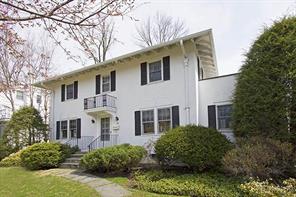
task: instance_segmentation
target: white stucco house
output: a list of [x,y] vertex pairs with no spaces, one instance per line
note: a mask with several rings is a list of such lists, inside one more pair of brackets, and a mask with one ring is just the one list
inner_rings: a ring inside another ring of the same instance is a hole
[[85,67],[36,83],[35,86],[52,90],[51,105],[51,138],[74,145],[78,144],[82,150],[91,149],[117,144],[128,143],[138,145],[144,145],[151,140],[155,140],[164,132],[170,128],[180,125],[197,124],[215,128],[232,139],[232,133],[230,129],[230,118],[232,94],[234,90],[236,75],[219,76],[216,60],[212,31],[207,30],[200,32],[140,50],[90,66]]

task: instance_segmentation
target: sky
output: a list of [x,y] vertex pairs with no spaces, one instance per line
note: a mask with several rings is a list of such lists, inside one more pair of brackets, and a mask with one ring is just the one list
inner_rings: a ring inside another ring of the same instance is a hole
[[[130,17],[120,17],[114,18],[116,29],[116,37],[120,42],[111,48],[108,58],[113,58],[140,49],[136,44],[135,40],[136,32],[136,26],[149,17],[154,15],[158,12],[184,20],[189,30],[188,34],[194,33],[208,29],[212,29],[213,33],[218,67],[219,75],[229,74],[238,72],[244,60],[244,55],[248,50],[254,41],[260,34],[265,26],[269,26],[276,20],[288,14],[295,14],[296,6],[296,0],[147,0],[136,0],[137,7],[128,15],[138,20],[131,20]],[[82,67],[81,63],[75,62],[67,58],[60,49],[56,49],[53,61],[55,74],[59,74],[73,70]],[[74,53],[79,54],[76,45],[70,46]],[[91,60],[86,65],[92,64]]]

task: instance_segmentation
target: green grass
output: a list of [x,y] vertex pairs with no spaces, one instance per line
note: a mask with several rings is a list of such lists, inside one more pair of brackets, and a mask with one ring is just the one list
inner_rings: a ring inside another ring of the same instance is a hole
[[58,197],[60,196],[65,197],[99,197],[98,193],[94,190],[85,185],[59,177],[51,176],[39,176],[36,172],[28,171],[22,168],[0,168],[0,195],[7,197],[24,197],[28,196],[41,197],[51,197],[53,196]]
[[168,195],[152,193],[144,191],[128,188],[128,178],[126,177],[120,176],[116,176],[118,177],[104,177],[108,180],[115,183],[120,185],[124,187],[133,193],[132,194],[130,197],[177,197],[174,195]]

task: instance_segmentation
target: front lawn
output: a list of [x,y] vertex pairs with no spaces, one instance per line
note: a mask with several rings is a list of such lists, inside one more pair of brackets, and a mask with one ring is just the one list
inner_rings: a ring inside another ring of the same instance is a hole
[[50,176],[39,176],[36,172],[28,171],[22,168],[0,168],[0,192],[1,196],[9,197],[28,196],[34,196],[38,197],[40,196],[44,197],[61,196],[65,197],[69,196],[74,197],[79,197],[83,196],[88,197],[99,197],[98,193],[94,190],[88,187],[77,182],[71,181],[60,177]]

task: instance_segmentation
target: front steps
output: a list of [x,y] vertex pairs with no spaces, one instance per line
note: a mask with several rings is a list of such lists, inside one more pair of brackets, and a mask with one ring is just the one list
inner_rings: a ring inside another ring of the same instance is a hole
[[62,163],[61,162],[60,168],[78,168],[80,167],[79,163],[80,164],[81,157],[87,152],[76,152],[78,153],[70,154],[72,155],[68,158]]

